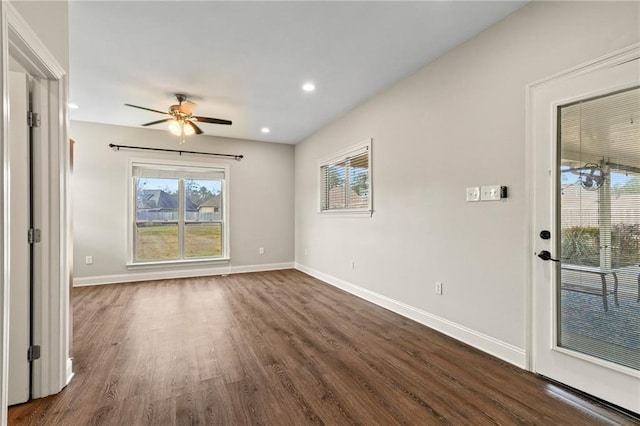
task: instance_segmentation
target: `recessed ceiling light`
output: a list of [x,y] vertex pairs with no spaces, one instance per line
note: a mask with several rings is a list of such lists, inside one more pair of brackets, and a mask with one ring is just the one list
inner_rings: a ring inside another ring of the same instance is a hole
[[79,109],[79,106],[77,104],[69,103],[68,106],[69,109]]
[[311,92],[315,90],[315,86],[313,83],[307,82],[309,83],[305,83],[302,87],[303,90],[307,92]]
[[263,127],[261,130],[261,132],[266,134],[269,133],[270,133],[270,129],[267,127]]

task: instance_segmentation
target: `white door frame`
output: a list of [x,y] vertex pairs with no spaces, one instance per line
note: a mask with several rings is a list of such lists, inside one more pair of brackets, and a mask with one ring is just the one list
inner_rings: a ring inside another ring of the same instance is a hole
[[8,280],[11,263],[7,234],[10,225],[8,189],[8,107],[9,95],[8,86],[9,56],[13,58],[31,75],[39,79],[43,90],[42,99],[37,100],[41,109],[41,126],[35,133],[35,139],[42,149],[34,167],[35,204],[41,206],[36,213],[36,226],[42,231],[42,242],[36,244],[34,264],[34,343],[42,346],[41,358],[33,363],[33,376],[32,389],[34,397],[41,397],[59,392],[68,383],[72,376],[71,359],[69,355],[69,296],[70,260],[68,254],[71,241],[68,231],[70,227],[69,190],[69,156],[67,104],[67,73],[50,52],[28,24],[9,2],[1,1],[0,6],[0,151],[2,197],[0,199],[0,236],[3,242],[0,248],[0,371],[0,425],[7,422],[7,386],[8,360],[6,356],[8,347]]
[[534,214],[536,207],[536,197],[535,176],[536,170],[535,157],[535,110],[534,105],[535,93],[547,85],[566,79],[572,78],[604,68],[608,68],[628,62],[640,56],[640,42],[575,67],[527,85],[526,92],[526,155],[525,159],[526,175],[526,226],[525,249],[527,254],[525,263],[526,289],[526,297],[528,301],[526,308],[526,368],[531,371],[536,371],[535,347],[536,327],[538,323],[536,316],[537,303],[534,294],[534,285],[536,281],[534,263],[539,260],[534,254],[541,249],[540,239],[538,235],[541,229],[536,229]]

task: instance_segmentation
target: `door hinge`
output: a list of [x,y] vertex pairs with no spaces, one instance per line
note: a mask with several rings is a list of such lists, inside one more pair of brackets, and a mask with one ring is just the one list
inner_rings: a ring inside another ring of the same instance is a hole
[[27,357],[29,362],[40,359],[41,353],[41,349],[39,345],[29,346]]
[[29,127],[40,127],[40,118],[39,114],[28,110],[27,115],[27,122]]
[[37,243],[41,241],[41,231],[40,229],[30,228],[28,231],[28,243],[30,244]]

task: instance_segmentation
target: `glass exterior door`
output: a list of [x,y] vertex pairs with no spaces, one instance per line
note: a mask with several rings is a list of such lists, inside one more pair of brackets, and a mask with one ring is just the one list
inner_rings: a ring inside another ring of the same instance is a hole
[[560,241],[560,264],[557,290],[557,346],[562,347],[640,371],[640,276],[640,88],[635,87],[559,106],[557,119],[559,148],[558,194]]
[[532,275],[531,367],[535,372],[640,414],[640,290],[638,280],[639,268],[640,177],[640,48],[632,47],[580,68],[531,85],[529,93],[529,137],[531,213]]

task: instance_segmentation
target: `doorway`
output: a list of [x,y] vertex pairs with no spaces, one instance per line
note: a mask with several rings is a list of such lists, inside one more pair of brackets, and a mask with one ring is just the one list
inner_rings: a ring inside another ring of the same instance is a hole
[[636,48],[531,87],[530,94],[530,151],[534,165],[532,171],[532,269],[532,349],[533,371],[640,414],[640,267],[640,135],[640,50]]
[[0,72],[5,78],[0,81],[0,91],[3,99],[0,103],[0,142],[2,200],[0,204],[0,232],[3,236],[0,251],[0,357],[0,423],[5,423],[8,402],[9,350],[9,292],[11,264],[10,233],[9,221],[10,213],[10,174],[12,165],[9,159],[9,86],[8,78],[12,61],[20,65],[29,75],[34,76],[41,95],[35,102],[42,114],[40,127],[35,130],[39,153],[33,166],[36,205],[42,207],[34,211],[35,222],[41,225],[41,242],[36,245],[34,260],[33,320],[32,324],[33,340],[41,345],[41,358],[32,363],[32,393],[34,398],[43,397],[60,391],[73,378],[72,361],[69,355],[69,284],[71,263],[67,253],[71,242],[68,188],[69,162],[67,127],[67,73],[10,2],[0,2],[0,25],[3,35],[0,39]]

